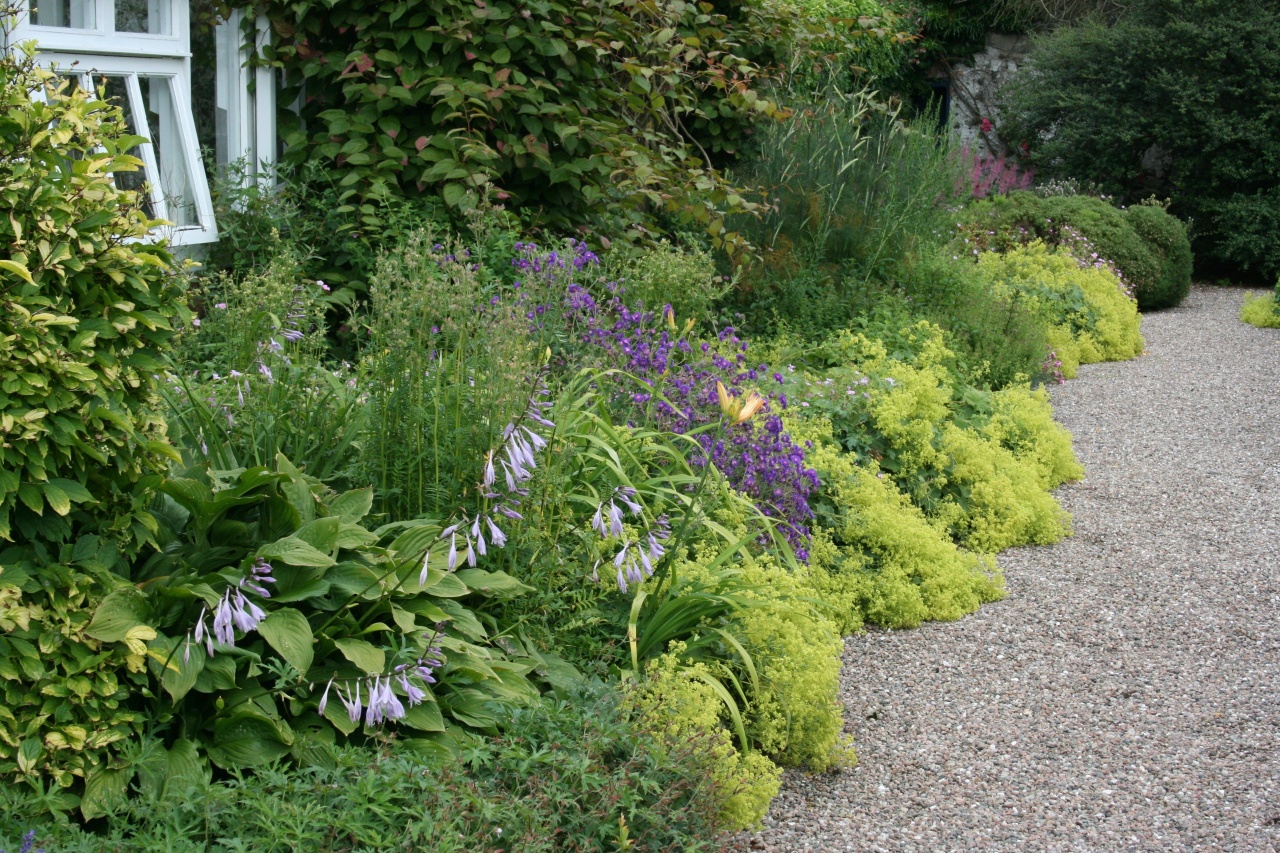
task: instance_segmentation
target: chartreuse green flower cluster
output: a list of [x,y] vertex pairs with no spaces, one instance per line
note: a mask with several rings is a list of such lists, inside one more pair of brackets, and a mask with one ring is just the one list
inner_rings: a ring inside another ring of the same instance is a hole
[[1035,241],[1004,253],[986,252],[979,257],[978,266],[988,277],[997,293],[1027,305],[1046,326],[1050,343],[1058,355],[1064,378],[1073,378],[1080,364],[1131,359],[1142,353],[1144,344],[1140,331],[1140,319],[1136,302],[1125,294],[1122,284],[1113,271],[1105,266],[1085,265],[1065,251],[1051,251],[1043,242]]

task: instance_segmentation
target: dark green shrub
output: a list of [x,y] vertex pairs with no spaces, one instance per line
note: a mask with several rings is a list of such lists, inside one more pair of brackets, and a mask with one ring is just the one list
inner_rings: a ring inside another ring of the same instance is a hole
[[1192,252],[1185,225],[1158,204],[1138,204],[1127,209],[1126,217],[1133,228],[1159,258],[1160,268],[1156,281],[1146,292],[1140,295],[1140,303],[1145,310],[1176,306],[1185,298],[1190,288],[1193,263]]
[[1095,21],[1059,29],[1036,46],[1028,65],[1006,91],[1003,134],[1022,147],[1043,176],[1092,180],[1130,204],[1153,193],[1172,199],[1171,212],[1195,223],[1194,245],[1199,261],[1268,282],[1280,269],[1280,139],[1274,107],[1280,97],[1280,6],[1237,0],[1137,0],[1113,25]]

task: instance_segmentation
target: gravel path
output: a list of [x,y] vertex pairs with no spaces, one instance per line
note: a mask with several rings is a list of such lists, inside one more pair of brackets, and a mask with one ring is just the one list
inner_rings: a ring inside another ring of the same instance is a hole
[[1249,328],[1236,319],[1242,291],[1196,288],[1182,307],[1143,318],[1148,354],[1132,362],[1089,366],[1052,393],[1057,416],[1071,431],[1088,478],[1057,493],[1075,520],[1075,535],[1052,547],[1016,549],[1001,555],[1009,595],[963,621],[898,632],[874,631],[845,641],[843,689],[847,728],[856,738],[860,764],[853,770],[818,777],[790,773],[759,834],[738,836],[732,849],[780,851],[1280,851],[1280,331]]

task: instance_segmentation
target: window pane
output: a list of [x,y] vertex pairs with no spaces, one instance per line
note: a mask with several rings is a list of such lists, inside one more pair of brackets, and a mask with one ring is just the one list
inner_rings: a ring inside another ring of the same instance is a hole
[[167,218],[178,227],[199,225],[187,163],[187,152],[180,134],[172,89],[173,78],[139,76],[139,82],[147,113],[147,120],[158,170],[157,180],[168,207]]
[[[92,83],[105,99],[118,106],[123,110],[128,131],[132,135],[142,135],[138,118],[134,113],[128,92],[128,77],[124,75],[95,74],[92,77]],[[115,173],[113,177],[118,188],[138,192],[138,198],[146,215],[154,218],[156,214],[149,193],[146,189],[148,181],[144,166],[140,166],[137,171]],[[128,153],[140,160],[144,159],[140,146],[135,146]]]
[[31,7],[31,23],[40,26],[61,27],[83,29],[93,29],[95,25],[95,9],[94,0],[33,0]]
[[171,33],[170,19],[173,0],[115,0],[115,31],[120,32],[158,34],[167,35]]

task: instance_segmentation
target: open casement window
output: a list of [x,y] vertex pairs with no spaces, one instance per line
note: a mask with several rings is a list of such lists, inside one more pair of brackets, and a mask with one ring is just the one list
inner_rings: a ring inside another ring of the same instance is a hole
[[114,176],[121,188],[147,191],[143,201],[150,216],[172,223],[160,231],[174,246],[211,242],[217,238],[213,209],[190,101],[191,80],[189,12],[186,0],[29,0],[28,14],[22,17],[11,38],[15,42],[36,40],[41,63],[53,67],[79,87],[100,92],[122,108],[131,133],[146,140],[130,152],[144,163],[142,170]]

